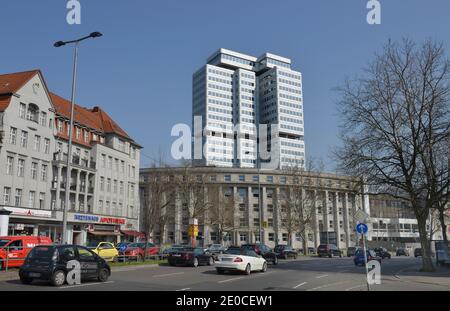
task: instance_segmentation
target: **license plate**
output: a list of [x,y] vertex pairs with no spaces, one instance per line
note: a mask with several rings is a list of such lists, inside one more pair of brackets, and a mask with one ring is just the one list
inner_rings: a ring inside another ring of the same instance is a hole
[[42,275],[39,273],[29,273],[29,277],[39,277]]

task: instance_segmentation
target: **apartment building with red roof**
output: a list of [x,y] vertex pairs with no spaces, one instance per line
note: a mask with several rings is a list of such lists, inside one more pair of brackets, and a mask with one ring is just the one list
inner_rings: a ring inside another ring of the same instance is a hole
[[[65,189],[71,102],[50,91],[40,70],[30,71],[0,75],[0,205],[11,212],[7,234],[47,235],[56,241],[60,240],[62,225],[62,212],[64,208],[66,195]],[[123,231],[130,235],[139,230],[139,198],[138,189],[139,175],[140,147],[101,107],[86,108],[75,104],[74,116],[73,139],[68,217],[69,242],[80,244],[106,240],[114,242],[119,241]]]

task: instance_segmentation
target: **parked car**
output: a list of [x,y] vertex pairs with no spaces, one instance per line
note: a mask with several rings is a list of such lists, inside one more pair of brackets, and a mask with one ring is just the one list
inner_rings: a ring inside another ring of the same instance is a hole
[[338,249],[336,245],[332,244],[322,244],[318,246],[317,253],[319,257],[323,257],[325,256],[331,258],[334,256],[342,257],[342,252]]
[[254,271],[259,271],[263,272],[267,271],[267,261],[262,256],[257,254],[254,250],[248,247],[245,248],[241,247],[229,247],[223,254],[219,255],[219,259],[215,264],[217,273],[222,274],[226,271],[239,271],[243,272],[247,275]]
[[240,247],[247,249],[253,250],[256,254],[262,256],[267,262],[271,262],[275,265],[278,264],[278,258],[275,252],[272,251],[269,247],[264,244],[245,244]]
[[102,258],[91,250],[85,247],[76,245],[41,245],[33,248],[27,257],[23,265],[19,271],[19,276],[22,283],[29,284],[35,279],[50,281],[53,286],[62,286],[66,281],[66,276],[68,272],[67,263],[72,260],[76,260],[80,263],[81,269],[81,280],[96,279],[101,282],[106,282],[111,274],[111,270],[107,262]]
[[398,250],[397,248],[396,255],[397,256],[409,256],[409,254],[408,250],[407,250],[403,248],[399,248]]
[[277,245],[276,247],[275,245],[274,251],[276,254],[278,258],[289,259],[287,258],[292,258],[296,259],[298,255],[298,252],[291,247],[293,246],[285,245]]
[[440,241],[435,241],[436,259],[436,264],[441,266],[450,265],[450,242]]
[[308,247],[308,254],[316,254],[316,249],[313,247]]
[[[0,238],[0,270],[6,268],[6,266],[11,267],[19,267],[23,264],[25,259],[32,248],[38,245],[45,245],[52,244],[52,240],[50,238],[42,236],[5,236]],[[8,258],[8,261],[5,260]]]
[[225,247],[220,244],[209,244],[207,250],[213,255],[215,260],[217,260],[219,254],[222,254],[226,249]]
[[167,255],[173,252],[179,251],[183,249],[186,246],[178,245],[174,245],[167,247],[161,250],[160,248],[160,254]]
[[[354,258],[354,262],[355,266],[363,266],[365,265],[364,250],[361,248],[359,248],[356,252]],[[372,260],[377,260],[381,265],[381,257],[377,256],[375,252],[372,250],[366,250],[367,262],[371,261]]]
[[128,246],[129,244],[130,246],[131,242],[120,242],[122,243],[117,243],[115,246],[116,249],[120,252],[120,251],[124,251]]
[[415,248],[414,253],[414,257],[416,257],[416,258],[420,256],[420,257],[423,256],[422,253],[422,248]]
[[145,242],[139,242],[137,243],[132,243],[129,245],[127,247],[124,251],[119,252],[119,259],[122,261],[127,261],[131,260],[140,261],[144,261],[145,257],[157,255],[159,254],[160,248],[154,245],[153,243],[147,242],[147,247]]
[[108,261],[112,261],[117,262],[118,260],[119,253],[117,249],[115,247],[113,243],[109,242],[93,242],[88,245],[88,248],[98,255],[102,258]]
[[168,255],[168,261],[169,265],[173,266],[180,265],[186,265],[196,267],[203,264],[210,265],[214,265],[214,259],[212,254],[208,251],[203,248],[197,247],[198,248],[187,247],[177,251],[173,252]]
[[374,251],[377,256],[382,258],[383,259],[391,259],[391,254],[386,250],[388,249],[381,247],[377,247],[379,248],[375,248]]
[[355,256],[355,254],[358,248],[356,247],[348,247],[347,250],[347,257],[351,257]]

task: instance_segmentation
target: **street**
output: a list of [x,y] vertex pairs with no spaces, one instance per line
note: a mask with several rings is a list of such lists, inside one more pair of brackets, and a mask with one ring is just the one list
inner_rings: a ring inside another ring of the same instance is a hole
[[[12,280],[0,281],[0,291],[27,291],[40,290],[59,291],[73,290],[82,291],[112,291],[116,290],[135,291],[367,291],[364,267],[355,267],[351,258],[329,258],[303,257],[296,260],[283,260],[276,266],[270,265],[266,273],[253,273],[249,276],[235,273],[231,274],[218,275],[213,266],[189,267],[172,267],[167,265],[153,266],[134,266],[113,268],[112,276],[106,283],[88,282],[78,285],[55,288],[44,282],[35,281],[30,285],[22,285],[18,279]],[[381,269],[382,275],[380,285],[372,285],[370,289],[374,291],[394,291],[398,290],[407,291],[450,291],[450,269],[439,270],[432,275],[418,273],[422,259],[410,257],[394,257],[383,261]]]

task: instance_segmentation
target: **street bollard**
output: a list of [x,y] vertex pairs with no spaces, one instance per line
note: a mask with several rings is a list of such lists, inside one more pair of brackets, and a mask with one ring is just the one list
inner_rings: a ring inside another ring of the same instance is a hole
[[6,259],[5,268],[5,272],[9,271],[8,270],[8,266],[9,254],[9,247],[6,247]]

